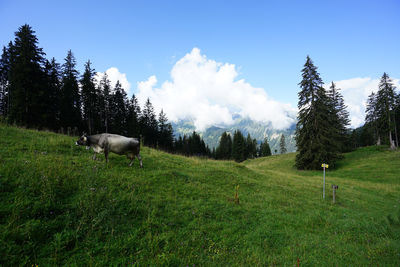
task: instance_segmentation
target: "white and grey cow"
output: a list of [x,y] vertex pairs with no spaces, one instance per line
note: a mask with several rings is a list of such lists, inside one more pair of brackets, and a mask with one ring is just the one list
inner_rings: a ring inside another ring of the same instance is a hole
[[88,148],[92,148],[94,152],[93,159],[94,161],[96,158],[96,154],[104,152],[107,164],[108,162],[108,157],[109,151],[120,155],[125,155],[131,160],[129,165],[131,167],[136,156],[139,161],[141,169],[143,167],[142,160],[140,154],[140,141],[136,138],[131,138],[119,135],[106,133],[101,133],[103,134],[99,134],[88,136],[84,133],[75,144],[78,145],[87,146]]

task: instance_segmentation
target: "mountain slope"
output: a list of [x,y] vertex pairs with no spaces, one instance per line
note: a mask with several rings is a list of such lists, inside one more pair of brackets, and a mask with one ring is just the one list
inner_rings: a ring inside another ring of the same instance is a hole
[[[273,153],[275,150],[280,154],[280,139],[282,134],[285,134],[286,147],[288,152],[292,152],[296,151],[295,135],[295,125],[292,125],[289,129],[281,130],[273,129],[271,125],[267,123],[257,122],[250,119],[246,119],[238,117],[232,125],[226,126],[213,126],[208,128],[200,133],[205,142],[210,148],[217,147],[219,142],[219,139],[224,131],[230,132],[232,137],[235,130],[240,130],[246,138],[248,132],[249,134],[259,142],[263,141],[267,139]],[[172,124],[176,138],[180,135],[190,135],[196,129],[193,123],[189,120],[182,120]]]
[[[21,129],[0,125],[0,265],[133,265],[187,265],[191,266],[230,265],[236,266],[251,265],[294,265],[299,261],[301,265],[332,265],[336,266],[375,265],[398,266],[400,246],[400,184],[398,176],[400,151],[390,152],[383,148],[369,147],[347,154],[339,164],[339,169],[327,173],[327,200],[321,200],[321,171],[298,171],[294,169],[294,153],[250,160],[240,164],[229,161],[217,161],[172,155],[144,147],[142,153],[144,169],[139,169],[137,161],[130,169],[126,157],[111,155],[109,164],[105,165],[103,156],[101,161],[91,161],[92,153],[74,145],[75,138],[49,133]],[[331,183],[339,184],[337,203],[332,206],[330,188]],[[235,189],[238,184],[239,203],[235,205]]]

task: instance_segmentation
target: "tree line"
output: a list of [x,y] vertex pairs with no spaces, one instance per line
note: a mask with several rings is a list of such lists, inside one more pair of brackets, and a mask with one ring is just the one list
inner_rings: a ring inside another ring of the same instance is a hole
[[362,127],[352,130],[348,129],[349,123],[349,114],[339,88],[332,82],[328,90],[323,87],[323,82],[311,58],[307,56],[306,62],[302,70],[302,80],[299,84],[301,89],[299,93],[298,111],[298,121],[296,127],[296,142],[298,153],[296,157],[296,166],[300,169],[319,169],[322,163],[328,163],[334,167],[337,160],[341,158],[343,152],[347,152],[361,146],[376,145],[387,145],[392,149],[398,148],[399,140],[397,132],[400,124],[400,94],[396,93],[394,85],[388,74],[384,73],[380,81],[377,93],[372,92],[368,99],[367,103],[365,123]]

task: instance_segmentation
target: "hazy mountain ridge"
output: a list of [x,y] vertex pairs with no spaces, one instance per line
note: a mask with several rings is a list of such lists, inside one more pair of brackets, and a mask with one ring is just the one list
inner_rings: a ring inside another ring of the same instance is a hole
[[[220,137],[224,131],[230,132],[232,137],[234,132],[238,128],[246,138],[248,133],[250,133],[251,137],[256,139],[258,143],[267,138],[268,142],[270,145],[272,153],[275,154],[275,150],[280,153],[279,141],[283,133],[285,137],[287,152],[292,152],[296,151],[295,134],[295,123],[287,129],[283,130],[274,129],[271,124],[263,122],[259,122],[246,118],[237,117],[232,125],[226,126],[212,126],[203,131],[197,131],[202,137],[206,143],[210,148],[217,147]],[[190,135],[196,129],[193,122],[189,120],[181,120],[177,122],[171,122],[174,130],[175,137],[186,135]]]

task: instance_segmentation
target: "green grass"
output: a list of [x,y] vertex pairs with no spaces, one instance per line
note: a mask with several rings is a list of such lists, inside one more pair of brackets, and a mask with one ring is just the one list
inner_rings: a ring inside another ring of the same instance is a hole
[[[336,170],[327,170],[327,198],[322,200],[322,171],[298,171],[293,168],[295,153],[250,160],[240,164],[229,161],[218,161],[172,155],[144,147],[142,151],[144,169],[139,169],[137,160],[133,167],[128,167],[128,159],[112,154],[107,167],[102,156],[100,161],[91,161],[92,153],[74,144],[76,138],[0,125],[0,265],[19,266],[37,264],[41,266],[55,265],[82,266],[134,265],[211,266],[294,266],[299,261],[301,266],[400,266],[400,151],[392,152],[383,147],[368,147],[346,154]],[[331,184],[338,184],[337,203],[332,205]],[[238,192],[240,204],[234,204],[235,186],[240,185]]]

